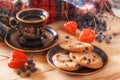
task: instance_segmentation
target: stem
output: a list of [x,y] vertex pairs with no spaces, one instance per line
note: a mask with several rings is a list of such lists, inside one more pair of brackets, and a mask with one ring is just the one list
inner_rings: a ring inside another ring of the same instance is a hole
[[112,15],[114,15],[112,11],[104,1],[103,3]]
[[9,58],[9,57],[4,55],[0,55],[2,57]]
[[103,3],[112,15],[119,19],[120,19],[119,17],[115,16],[115,15],[105,2],[103,2]]
[[94,32],[96,29],[96,21],[94,17]]
[[67,19],[68,22],[69,20],[69,19],[66,11],[64,11],[66,19]]

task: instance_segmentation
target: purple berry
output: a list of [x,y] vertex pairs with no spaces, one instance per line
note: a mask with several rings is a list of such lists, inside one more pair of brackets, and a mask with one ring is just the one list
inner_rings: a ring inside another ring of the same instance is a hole
[[31,75],[31,73],[27,72],[26,75],[26,77],[30,77]]
[[28,65],[27,68],[29,70],[31,70],[31,66]]
[[31,65],[33,63],[33,59],[29,59],[31,60],[28,60],[27,64],[28,62],[28,65]]
[[32,63],[31,66],[34,67],[35,67],[35,63]]
[[108,37],[106,42],[109,44],[111,43],[111,39],[113,38],[109,37]]
[[36,68],[32,68],[31,71],[32,73],[38,70]]
[[116,36],[118,35],[118,32],[113,32],[113,35]]
[[21,72],[19,71],[16,72],[19,76]]
[[24,72],[26,72],[27,71],[25,67],[26,66],[22,66],[20,69]]
[[69,36],[65,36],[66,39],[69,39]]

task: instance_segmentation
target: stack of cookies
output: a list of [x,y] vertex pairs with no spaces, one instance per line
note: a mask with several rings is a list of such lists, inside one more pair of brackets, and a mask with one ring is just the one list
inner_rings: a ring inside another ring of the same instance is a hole
[[61,51],[55,54],[52,58],[54,65],[59,68],[67,71],[75,71],[81,68],[82,67],[84,67],[94,69],[98,69],[102,67],[103,66],[103,62],[101,57],[94,52],[93,53],[94,48],[95,47],[90,44],[78,41],[66,41],[61,43],[60,42],[60,47],[66,50],[67,51]]

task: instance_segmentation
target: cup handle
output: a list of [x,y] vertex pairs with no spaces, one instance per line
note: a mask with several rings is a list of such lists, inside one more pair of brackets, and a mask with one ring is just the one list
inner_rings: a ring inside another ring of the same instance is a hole
[[11,16],[9,23],[11,27],[17,30],[19,30],[19,26],[18,28],[19,22],[16,18],[12,17]]

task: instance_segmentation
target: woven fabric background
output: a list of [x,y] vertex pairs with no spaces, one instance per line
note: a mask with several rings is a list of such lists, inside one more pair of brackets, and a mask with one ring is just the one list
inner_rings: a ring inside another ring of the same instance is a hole
[[[28,0],[27,0],[23,2],[23,0],[19,0],[14,3],[14,1],[12,0],[0,0],[0,13],[2,13],[6,15],[7,12],[7,15],[12,16],[14,16],[15,17],[17,12],[21,10],[21,9],[32,8],[39,8],[44,9],[48,11],[50,15],[48,21],[48,23],[54,22],[60,20],[64,20],[66,18],[64,12],[65,14],[65,10],[68,14],[68,17],[72,17],[72,16],[74,17],[76,10],[76,6],[71,3],[73,3],[78,0]],[[93,3],[93,0],[84,0],[84,1],[83,3],[84,4],[87,2]],[[94,3],[94,4],[99,12],[100,9],[100,6],[99,5]],[[80,0],[79,1],[79,5],[80,3],[80,1],[83,1],[83,0]]]
[[64,12],[67,11],[68,11],[68,7],[72,6],[72,5],[66,2],[61,1],[57,0],[29,0],[28,2],[24,4],[23,8],[39,8],[44,9],[48,11],[50,15],[48,21],[49,22],[55,22],[56,21],[65,19]]

